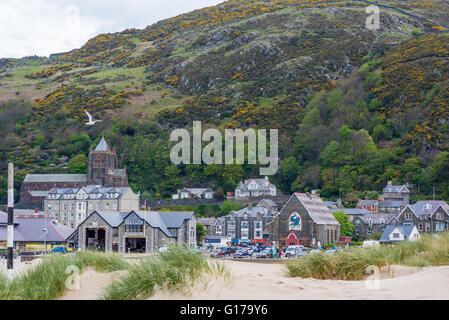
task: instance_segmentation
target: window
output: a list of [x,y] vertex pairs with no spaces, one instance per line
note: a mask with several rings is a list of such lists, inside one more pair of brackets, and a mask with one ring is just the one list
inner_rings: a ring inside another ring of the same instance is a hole
[[66,211],[67,209],[67,204],[64,204],[63,206],[63,210]]
[[52,207],[51,204],[48,204],[48,210],[51,210]]
[[59,204],[55,204],[55,210],[59,210]]
[[260,221],[255,221],[254,223],[254,227],[255,229],[259,229],[262,228],[262,222]]
[[75,205],[73,202],[71,205],[71,210],[74,210],[75,209]]
[[81,220],[81,215],[82,214],[78,213],[78,220]]
[[428,223],[426,223],[425,227],[425,231],[428,232],[430,232],[430,224]]
[[100,210],[101,206],[100,208],[100,201],[99,203],[98,201],[96,206],[97,210]]
[[110,205],[109,202],[106,202],[106,207],[108,210]]
[[80,203],[78,203],[78,209],[81,210],[82,208],[82,204]]
[[89,206],[89,211],[92,211],[93,209],[93,204],[91,203],[89,203],[88,208]]
[[222,226],[221,225],[217,225],[215,229],[216,234],[220,234],[221,236],[222,232]]
[[410,213],[406,213],[405,215],[405,219],[408,220],[412,220],[412,214]]
[[248,229],[249,225],[248,221],[242,221],[241,224],[241,228],[244,229]]
[[113,210],[117,210],[117,205],[115,202],[113,205]]
[[228,230],[227,232],[227,236],[232,237],[230,238],[235,238],[235,230]]
[[235,222],[234,220],[230,220],[228,221],[227,222],[227,228],[230,229],[235,229]]
[[393,238],[395,239],[399,239],[400,237],[400,233],[393,233]]
[[135,233],[139,232],[143,232],[143,225],[125,225],[125,232]]
[[418,230],[421,231],[423,231],[423,225],[421,222],[418,226]]

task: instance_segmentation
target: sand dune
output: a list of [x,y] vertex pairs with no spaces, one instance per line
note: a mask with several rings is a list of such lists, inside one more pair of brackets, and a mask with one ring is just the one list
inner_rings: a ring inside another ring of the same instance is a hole
[[[287,277],[285,266],[281,264],[255,263],[240,261],[223,261],[231,272],[231,276],[228,280],[215,276],[208,276],[196,282],[189,292],[179,293],[173,293],[158,289],[150,299],[233,300],[263,299],[272,300],[282,300],[337,299],[341,300],[356,299],[449,299],[449,266],[438,267],[418,268],[399,266],[393,266],[388,270],[382,270],[377,290],[374,282],[359,281],[325,280],[294,278]],[[98,299],[106,285],[123,275],[127,271],[120,271],[104,274],[89,268],[80,276],[80,290],[68,290],[62,299],[73,300],[83,300]]]
[[172,294],[167,292],[159,291],[150,299],[221,299],[226,300],[237,299],[268,299],[272,300],[335,299],[345,300],[350,299],[449,299],[449,266],[439,267],[431,267],[422,269],[400,266],[393,266],[388,273],[385,269],[380,278],[378,289],[374,289],[376,283],[363,281],[324,280],[293,278],[285,276],[286,268],[281,264],[266,264],[237,261],[225,261],[232,274],[230,284],[220,279],[213,284],[212,280],[206,290],[203,284],[196,284],[191,290],[190,294]]

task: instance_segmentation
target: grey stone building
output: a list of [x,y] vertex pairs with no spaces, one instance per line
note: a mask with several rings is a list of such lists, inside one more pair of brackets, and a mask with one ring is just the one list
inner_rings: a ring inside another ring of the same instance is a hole
[[100,211],[115,211],[128,212],[132,210],[138,210],[140,202],[140,194],[135,194],[130,187],[113,187],[87,186],[78,188],[56,188],[51,190],[44,199],[44,211],[47,217],[52,217],[65,225],[75,228],[91,213],[95,210]]
[[242,197],[248,197],[271,196],[276,196],[277,190],[275,185],[271,184],[267,176],[263,179],[248,179],[239,183],[235,190],[235,198]]
[[122,169],[118,168],[118,161],[115,150],[111,149],[103,137],[95,149],[90,149],[87,165],[87,174],[27,174],[21,186],[20,193],[20,203],[15,207],[23,209],[42,209],[44,200],[50,190],[57,188],[78,188],[90,185],[101,185],[107,187],[128,187],[128,181],[126,168]]
[[419,201],[412,205],[407,205],[398,216],[398,220],[401,225],[415,225],[417,229],[420,233],[435,233],[449,230],[449,205],[444,201],[423,200],[425,201]]
[[308,246],[322,245],[335,242],[339,239],[340,233],[340,224],[335,218],[330,210],[320,198],[318,194],[300,193],[294,193],[269,225],[269,239],[283,246],[302,244]]
[[237,211],[232,211],[224,217],[224,228],[225,226],[224,235],[230,237],[235,242],[263,242],[263,232],[266,228],[269,221],[271,221],[274,216],[277,212],[271,210],[264,207],[257,207],[246,207]]
[[78,246],[81,250],[92,248],[98,248],[107,251],[111,251],[123,253],[130,252],[155,252],[160,248],[172,244],[185,245],[191,248],[196,248],[196,219],[193,212],[175,212],[133,211],[128,212],[108,211],[93,211],[78,227],[77,231],[70,237],[77,240]]

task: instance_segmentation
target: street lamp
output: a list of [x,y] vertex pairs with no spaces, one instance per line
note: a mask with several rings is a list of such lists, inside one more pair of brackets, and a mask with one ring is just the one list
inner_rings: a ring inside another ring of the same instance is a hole
[[46,228],[43,229],[44,237],[44,253],[46,253],[46,236],[48,232],[48,229]]

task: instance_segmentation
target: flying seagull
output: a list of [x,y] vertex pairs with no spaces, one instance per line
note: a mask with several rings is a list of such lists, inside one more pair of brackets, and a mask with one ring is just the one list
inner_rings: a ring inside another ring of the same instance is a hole
[[93,120],[93,118],[91,114],[85,110],[84,110],[87,115],[89,119],[89,122],[86,122],[86,125],[93,125],[97,122],[101,122],[103,120]]

